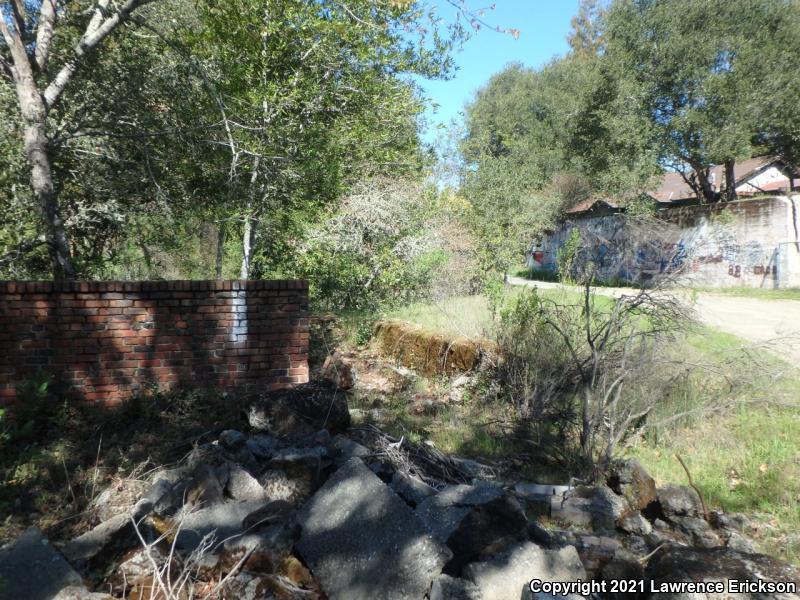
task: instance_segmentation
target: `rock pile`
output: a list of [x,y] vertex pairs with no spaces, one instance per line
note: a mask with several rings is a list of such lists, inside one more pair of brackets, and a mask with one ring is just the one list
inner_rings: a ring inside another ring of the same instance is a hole
[[[618,462],[603,485],[569,488],[481,480],[480,468],[463,484],[425,481],[387,459],[386,452],[344,432],[347,407],[325,406],[324,416],[311,414],[286,420],[282,400],[250,410],[252,432],[221,431],[212,442],[198,446],[177,466],[154,473],[144,493],[124,501],[111,490],[102,495],[104,522],[56,549],[35,529],[0,550],[0,598],[67,599],[138,598],[195,598],[375,600],[486,600],[548,597],[528,591],[529,580],[558,581],[634,579],[664,581],[684,578],[697,581],[771,577],[800,584],[800,573],[790,566],[754,552],[747,538],[748,521],[739,515],[712,513],[706,522],[696,492],[678,485],[658,488],[642,466],[634,461]],[[560,527],[546,530],[527,514],[544,512]],[[741,598],[779,597],[745,593]]]

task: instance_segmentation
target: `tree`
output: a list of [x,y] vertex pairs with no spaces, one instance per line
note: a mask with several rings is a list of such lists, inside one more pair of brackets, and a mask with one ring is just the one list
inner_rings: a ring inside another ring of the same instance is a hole
[[302,2],[236,0],[232,2],[207,2],[200,13],[200,25],[191,36],[192,54],[210,65],[217,77],[215,83],[223,102],[228,126],[220,142],[230,149],[229,179],[242,193],[226,205],[224,222],[235,225],[243,243],[240,276],[263,276],[284,269],[304,228],[326,214],[326,209],[357,179],[391,171],[396,175],[420,170],[422,160],[417,133],[417,119],[424,107],[415,89],[401,75],[411,73],[432,77],[445,76],[453,66],[449,53],[464,33],[457,25],[441,36],[438,25],[426,33],[423,26],[431,17],[412,3],[386,3],[369,0]]
[[[619,199],[634,197],[657,170],[654,154],[648,150],[647,124],[637,113],[628,111],[625,84],[598,56],[576,55],[554,61],[539,72],[517,65],[511,65],[491,78],[488,84],[478,92],[466,112],[466,132],[461,147],[465,161],[464,190],[475,209],[477,227],[496,268],[506,268],[515,257],[521,259],[522,251],[535,235],[552,226],[562,211],[594,195],[613,195]],[[580,193],[570,195],[566,181],[581,181]]]
[[[756,3],[743,0],[720,3],[711,1],[673,0],[654,2],[647,0],[619,0],[612,4],[606,19],[607,27],[604,57],[631,89],[632,110],[639,110],[650,123],[654,142],[662,164],[683,174],[686,181],[705,202],[718,200],[722,182],[710,181],[709,172],[711,165],[722,164],[726,167],[725,198],[735,198],[733,175],[734,160],[751,157],[755,151],[769,149],[770,143],[759,145],[759,140],[772,139],[776,150],[786,124],[772,120],[768,123],[761,116],[768,114],[773,118],[786,112],[784,94],[764,94],[764,90],[774,89],[773,78],[786,83],[785,68],[797,68],[798,60],[787,56],[785,44],[797,48],[798,5],[787,0],[771,0]],[[773,133],[764,136],[765,128]],[[783,37],[775,38],[779,30]]]
[[[30,187],[44,223],[45,239],[50,254],[54,278],[74,278],[75,272],[69,242],[62,218],[53,177],[51,152],[52,134],[48,126],[48,118],[78,71],[109,35],[131,19],[135,11],[154,0],[127,0],[111,7],[109,0],[100,0],[85,11],[77,4],[68,7],[57,0],[45,0],[28,3],[22,0],[0,3],[0,28],[5,44],[0,55],[0,65],[6,78],[14,83],[20,116],[24,125],[23,148],[30,174]],[[57,32],[74,20],[85,23],[78,38],[73,41],[71,51],[59,57],[63,59],[60,65],[52,64]]]
[[[21,207],[38,204],[41,224],[27,217],[24,236],[4,228],[0,235],[0,269],[24,254],[28,273],[40,273],[39,248],[48,247],[53,276],[95,276],[142,271],[131,262],[152,263],[151,276],[158,276],[157,263],[176,248],[168,233],[176,228],[195,238],[209,220],[216,222],[220,262],[227,274],[236,240],[242,253],[236,272],[260,276],[285,270],[291,250],[307,225],[318,219],[355,180],[379,171],[418,171],[423,161],[416,129],[423,104],[414,85],[405,76],[410,73],[431,77],[447,76],[453,66],[451,54],[468,29],[484,26],[480,11],[471,11],[464,0],[450,0],[456,18],[444,22],[434,10],[414,2],[377,0],[319,1],[292,0],[244,1],[133,0],[121,2],[2,1],[4,33],[0,50],[6,85],[16,85],[17,107],[3,124],[1,145],[9,169],[4,170],[3,213],[30,216]],[[16,185],[23,170],[16,156],[23,155],[32,174],[29,195]]]
[[371,180],[360,181],[344,199],[336,212],[319,226],[310,230],[298,253],[300,274],[316,283],[314,291],[317,303],[327,309],[355,308],[360,309],[374,309],[382,305],[412,300],[426,293],[439,266],[445,262],[444,244],[439,240],[440,214],[436,205],[436,193],[413,181],[379,177]]
[[573,54],[594,56],[599,53],[603,45],[603,32],[601,20],[605,12],[600,0],[581,0],[578,14],[571,19],[572,30],[566,38]]

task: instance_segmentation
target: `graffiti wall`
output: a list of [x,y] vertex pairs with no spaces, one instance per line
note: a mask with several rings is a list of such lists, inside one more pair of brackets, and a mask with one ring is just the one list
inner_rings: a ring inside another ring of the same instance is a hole
[[580,233],[581,261],[591,261],[601,279],[622,280],[637,283],[648,281],[670,273],[696,285],[719,287],[742,286],[769,288],[800,286],[800,215],[800,196],[776,196],[743,200],[731,203],[683,207],[661,211],[654,219],[628,216],[620,214],[574,219],[563,223],[557,230],[534,241],[527,255],[527,265],[532,268],[556,271],[566,242],[576,227]]

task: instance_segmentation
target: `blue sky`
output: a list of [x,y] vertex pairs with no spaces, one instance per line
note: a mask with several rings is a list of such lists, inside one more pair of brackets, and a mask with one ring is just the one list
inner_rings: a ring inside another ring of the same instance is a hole
[[[498,33],[483,28],[468,40],[461,51],[454,56],[459,68],[454,78],[447,81],[418,80],[427,96],[440,106],[436,110],[428,109],[426,116],[432,126],[425,136],[426,141],[434,141],[436,134],[434,126],[439,123],[447,124],[461,112],[476,90],[485,84],[492,75],[502,69],[507,63],[517,61],[532,67],[538,67],[546,63],[554,56],[566,53],[568,46],[565,39],[570,29],[570,19],[577,13],[579,0],[468,0],[468,5],[475,9],[495,4],[495,9],[486,11],[484,19],[488,24],[520,29],[520,37],[515,40],[511,35]],[[453,17],[454,9],[444,0],[434,0],[442,16]]]

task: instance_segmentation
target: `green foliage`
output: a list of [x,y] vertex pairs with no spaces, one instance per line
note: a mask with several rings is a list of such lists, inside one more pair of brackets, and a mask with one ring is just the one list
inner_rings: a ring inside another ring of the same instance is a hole
[[2,447],[10,441],[12,436],[11,427],[13,427],[9,424],[7,414],[6,416],[7,409],[0,407],[0,447]]
[[[433,78],[445,76],[453,69],[451,52],[466,36],[459,19],[448,22],[416,2],[387,5],[383,0],[328,1],[266,0],[203,1],[169,0],[150,4],[137,13],[139,25],[121,28],[89,56],[49,117],[50,151],[59,203],[80,277],[212,277],[215,265],[213,254],[220,228],[227,238],[221,253],[224,276],[239,276],[246,223],[252,225],[251,277],[281,276],[295,269],[295,250],[308,228],[335,213],[338,201],[357,180],[381,173],[418,174],[426,159],[419,146],[418,125],[424,104],[409,74]],[[0,155],[7,166],[0,175],[0,273],[16,277],[44,277],[48,271],[46,248],[36,241],[42,229],[28,190],[19,114],[11,85],[0,81]],[[69,57],[89,14],[65,6],[54,41],[52,62]],[[142,35],[129,35],[138,26]]]
[[[606,18],[606,43],[603,59],[629,91],[628,111],[645,119],[660,161],[679,170],[693,169],[700,172],[712,165],[765,152],[792,154],[788,141],[797,130],[798,112],[788,115],[784,103],[791,94],[796,107],[798,86],[786,75],[786,68],[797,68],[797,50],[800,46],[800,12],[796,3],[785,0],[758,2],[735,0],[721,4],[709,1],[677,0],[654,2],[643,0],[620,0],[612,3]],[[765,90],[776,90],[776,85],[785,87],[782,94],[764,94]],[[715,199],[712,189],[706,196],[707,201]],[[716,25],[709,30],[705,25],[713,21]],[[785,115],[783,120],[775,119],[778,114]]]
[[59,404],[55,402],[51,391],[52,375],[39,369],[32,377],[16,385],[16,400],[10,409],[0,408],[0,448],[14,448],[14,452],[25,452],[29,445],[36,446],[47,431],[64,427],[70,417],[70,409],[66,402]]
[[519,269],[515,272],[515,276],[531,280],[540,281],[556,282],[560,280],[558,272],[545,269],[539,269],[524,267]]
[[621,202],[635,196],[658,170],[654,153],[649,146],[648,129],[641,115],[627,110],[626,90],[618,77],[599,56],[580,54],[558,59],[538,71],[514,64],[492,77],[466,110],[466,133],[460,147],[466,162],[464,173],[464,193],[471,202],[475,215],[474,228],[485,249],[485,268],[502,270],[519,260],[531,238],[555,227],[566,209],[599,194],[612,195]]
[[21,382],[16,386],[16,399],[13,412],[13,423],[10,433],[10,440],[22,442],[30,441],[48,425],[51,420],[55,418],[56,411],[52,411],[52,400],[49,392],[52,381],[52,375],[40,370],[29,379]]
[[484,285],[484,294],[487,299],[490,312],[493,320],[500,314],[505,300],[505,286],[501,279],[495,278],[490,278]]
[[320,224],[307,230],[306,240],[297,250],[296,274],[311,281],[312,300],[317,308],[372,310],[411,301],[428,294],[434,281],[448,263],[449,255],[442,247],[440,231],[443,226],[435,192],[411,181],[378,178],[359,183],[342,202],[341,208]]
[[359,346],[364,346],[370,342],[373,336],[375,323],[374,319],[366,318],[360,321],[356,330],[354,341]]

